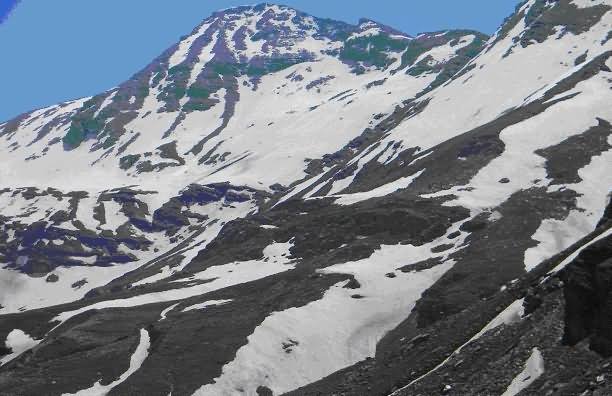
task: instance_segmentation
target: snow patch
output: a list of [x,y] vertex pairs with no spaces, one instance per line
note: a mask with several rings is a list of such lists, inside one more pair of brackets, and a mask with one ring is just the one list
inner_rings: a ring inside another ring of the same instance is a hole
[[544,360],[542,355],[538,348],[533,348],[530,356],[526,362],[523,371],[514,378],[502,396],[514,396],[518,394],[528,387],[544,373]]
[[229,303],[234,300],[228,299],[226,300],[213,300],[189,306],[183,309],[182,312],[186,312],[196,310],[202,310],[208,307],[212,306],[223,305]]
[[25,352],[33,348],[39,344],[42,340],[36,340],[34,339],[23,331],[19,329],[14,329],[8,334],[5,342],[5,346],[11,349],[12,353],[0,359],[0,366],[1,366],[13,360],[18,357]]
[[359,202],[388,195],[400,190],[408,188],[425,170],[424,169],[412,175],[402,178],[369,191],[350,194],[337,195],[333,197],[339,197],[335,202],[336,204],[343,205],[352,205]]
[[165,320],[167,316],[168,313],[170,312],[180,304],[181,303],[176,303],[163,310],[160,314],[160,318],[159,321]]

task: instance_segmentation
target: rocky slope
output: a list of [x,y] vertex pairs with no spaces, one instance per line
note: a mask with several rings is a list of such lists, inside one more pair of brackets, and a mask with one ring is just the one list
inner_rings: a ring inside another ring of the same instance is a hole
[[124,84],[99,95],[28,113],[0,125],[0,155],[6,165],[0,170],[0,341],[0,393],[9,395],[116,394],[154,395],[387,394],[606,394],[609,390],[610,320],[609,238],[611,206],[605,211],[612,180],[612,14],[609,0],[531,0],[521,3],[492,38],[473,31],[442,31],[412,37],[367,19],[353,25],[312,17],[291,8],[267,4],[224,10],[213,15]]

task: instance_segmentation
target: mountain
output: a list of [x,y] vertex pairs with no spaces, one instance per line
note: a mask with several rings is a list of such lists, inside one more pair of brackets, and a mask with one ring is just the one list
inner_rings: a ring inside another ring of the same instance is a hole
[[[224,222],[243,217],[300,179],[316,174],[322,158],[341,149],[408,99],[446,80],[482,48],[486,36],[468,31],[426,34],[415,39],[366,19],[358,26],[316,19],[289,8],[264,4],[219,12],[204,21],[194,31],[127,82],[101,95],[34,111],[0,126],[5,164],[1,180],[10,180],[1,199],[7,217],[19,217],[4,229],[8,235],[3,260],[31,275],[43,276],[68,262],[74,267],[123,263],[113,268],[117,276],[141,266],[130,263],[150,260],[170,250],[183,251],[213,239]],[[29,301],[31,292],[25,292],[24,301],[11,294],[11,308],[4,302],[5,312],[48,305],[47,298],[55,298],[54,304],[84,297],[84,293],[109,281],[106,267],[98,280],[87,270],[88,283],[75,292],[71,285],[85,276],[77,268],[63,274],[41,301]],[[186,210],[196,204],[219,204],[220,200],[228,204],[223,214],[211,207]],[[244,205],[229,205],[236,200]]]
[[214,14],[127,81],[101,94],[29,112],[0,125],[0,337],[0,393],[10,395],[249,395],[610,394],[610,379],[610,250],[612,165],[612,3],[607,0],[530,0],[522,2],[492,37],[471,30],[449,30],[411,36],[366,18],[355,25],[313,17],[291,8],[267,3],[224,10]]

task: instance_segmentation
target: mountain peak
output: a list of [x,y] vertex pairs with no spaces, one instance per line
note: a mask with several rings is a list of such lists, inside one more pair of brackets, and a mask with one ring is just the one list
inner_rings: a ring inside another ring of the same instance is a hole
[[360,33],[370,32],[372,35],[377,34],[384,33],[397,39],[412,39],[412,36],[386,25],[372,19],[366,18],[360,18],[358,22],[358,28]]
[[[149,113],[179,113],[163,134],[164,138],[170,136],[190,112],[206,112],[219,104],[225,105],[224,119],[229,120],[233,112],[232,108],[240,95],[239,85],[256,91],[262,77],[303,63],[323,61],[337,63],[354,74],[364,74],[368,72],[384,72],[396,63],[393,73],[407,69],[418,63],[409,73],[414,76],[441,73],[429,89],[439,85],[449,78],[478,52],[482,40],[469,40],[470,56],[462,56],[460,47],[446,49],[441,52],[435,49],[454,39],[460,39],[465,34],[459,33],[454,37],[424,37],[408,51],[413,37],[371,19],[361,18],[358,25],[314,17],[290,7],[265,2],[260,4],[230,8],[213,13],[190,33],[117,89],[100,94],[84,102],[69,123],[68,131],[62,138],[65,150],[72,150],[88,140],[96,140],[93,151],[115,147],[127,137],[129,125]],[[322,81],[312,81],[313,87],[336,76],[331,73],[321,76]],[[199,144],[186,151],[197,156],[202,149]],[[445,65],[460,54],[451,71],[446,69]],[[121,164],[122,168],[135,163],[127,158]],[[383,80],[388,76],[384,73],[378,79]]]
[[213,17],[227,15],[244,15],[248,16],[261,15],[266,13],[270,13],[278,15],[282,15],[288,13],[305,15],[306,14],[295,8],[285,5],[266,2],[256,3],[258,4],[237,6],[219,10],[213,13]]

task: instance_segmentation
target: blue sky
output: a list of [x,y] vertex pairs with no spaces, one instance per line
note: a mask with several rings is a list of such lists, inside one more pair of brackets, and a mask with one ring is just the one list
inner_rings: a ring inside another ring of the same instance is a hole
[[[0,120],[6,120],[26,111],[67,100],[99,93],[124,81],[184,35],[215,10],[257,1],[237,0],[23,0],[17,4],[8,17],[4,18],[14,0],[0,0],[0,55],[2,62],[0,73]],[[285,0],[279,2],[320,17],[326,17],[354,23],[361,17],[368,17],[410,34],[452,28],[471,28],[487,33],[493,33],[505,17],[513,11],[519,0]]]
[[16,4],[18,0],[0,0],[0,23],[2,23],[8,16],[10,12]]

